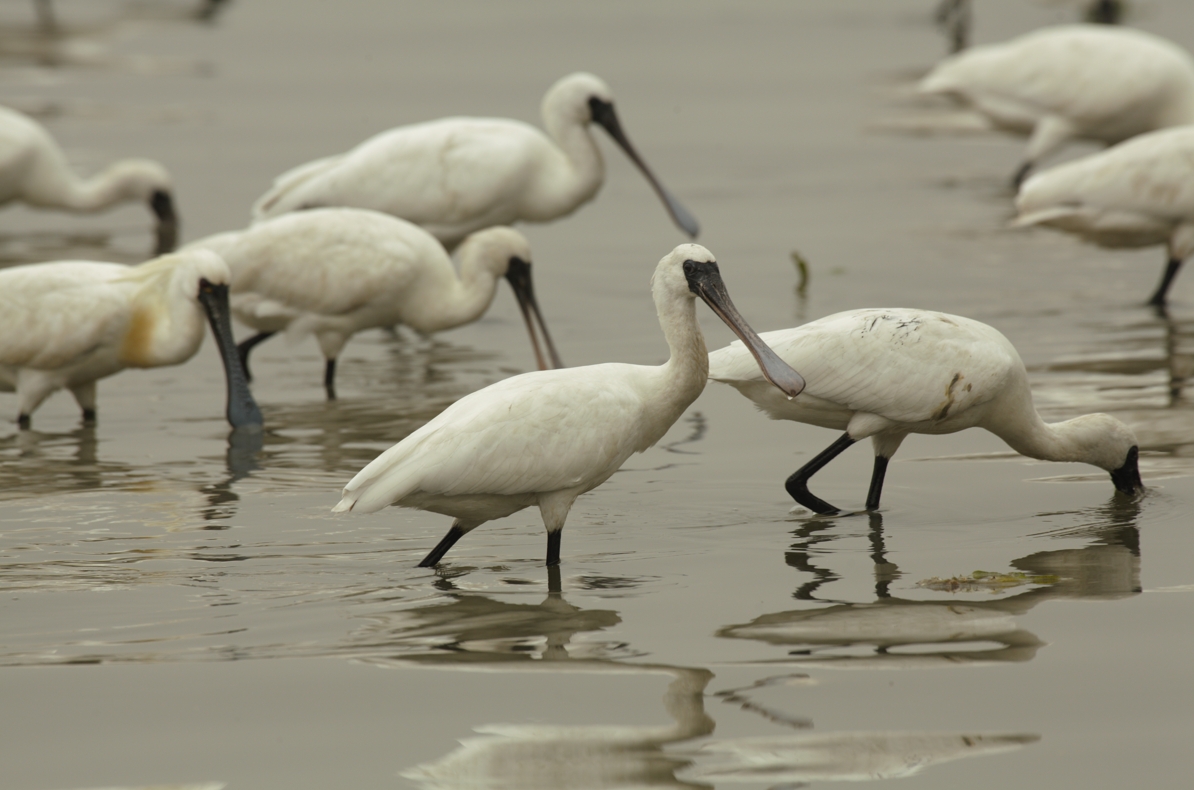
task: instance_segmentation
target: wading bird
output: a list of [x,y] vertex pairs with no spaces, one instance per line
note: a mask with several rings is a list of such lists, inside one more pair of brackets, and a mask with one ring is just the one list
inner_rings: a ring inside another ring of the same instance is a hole
[[335,511],[373,512],[392,504],[450,515],[455,520],[444,538],[419,564],[433,567],[460,538],[481,524],[538,504],[547,532],[547,566],[559,563],[561,531],[575,498],[605,482],[633,452],[644,452],[658,441],[704,389],[708,370],[707,349],[696,319],[695,299],[698,295],[745,341],[765,376],[789,397],[800,393],[804,380],[763,345],[733,306],[712,254],[700,245],[683,244],[663,258],[653,274],[652,291],[663,332],[671,352],[669,360],[659,367],[610,363],[561,370],[532,372],[509,378],[464,397],[368,465],[349,482]]
[[546,222],[569,214],[594,197],[605,179],[602,155],[588,128],[590,123],[600,124],[635,163],[663,201],[676,224],[693,239],[699,232],[697,220],[664,188],[631,145],[620,124],[608,86],[592,74],[576,73],[560,79],[544,96],[542,113],[547,135],[522,121],[494,118],[454,117],[395,128],[370,138],[347,153],[310,162],[282,174],[252,208],[256,220],[288,212],[324,206],[348,206],[383,211],[424,227],[451,250],[471,232],[495,225],[511,225],[519,221]]
[[1030,136],[1025,156],[1012,181],[1018,187],[1035,165],[1070,140],[1089,140],[1111,145],[1152,130],[1194,122],[1194,61],[1184,49],[1166,40],[1138,30],[1100,25],[1071,25],[1038,30],[1004,43],[977,47],[946,58],[921,81],[919,89],[925,93],[950,95],[969,105],[999,129]]
[[1115,248],[1166,245],[1167,263],[1163,276],[1148,303],[1163,309],[1170,287],[1185,259],[1194,253],[1194,127],[1179,127],[1145,134],[1095,154],[1045,170],[1027,179],[1017,198],[1017,226],[1042,225],[1072,233],[1101,246]]
[[72,172],[62,151],[44,127],[25,115],[0,106],[0,204],[19,201],[36,208],[60,209],[80,213],[98,212],[123,202],[138,201],[147,203],[157,219],[155,254],[160,255],[172,251],[177,241],[178,224],[174,209],[169,174],[159,163],[145,159],[120,160],[91,178],[81,179]]
[[146,368],[180,364],[194,356],[204,338],[205,313],[215,335],[224,364],[228,386],[226,416],[233,428],[262,424],[261,414],[249,391],[232,339],[228,301],[229,268],[216,254],[200,250],[166,255],[135,267],[100,262],[70,261],[18,266],[0,271],[0,390],[17,392],[19,425],[28,428],[33,412],[55,389],[70,389],[88,421],[96,417],[96,381],[127,368]]
[[994,433],[1018,453],[1041,460],[1088,463],[1107,470],[1117,490],[1131,495],[1144,489],[1139,476],[1137,440],[1124,423],[1106,414],[1090,414],[1052,425],[1044,422],[1034,408],[1025,368],[1012,344],[993,327],[962,317],[916,309],[862,309],[835,314],[795,328],[764,333],[760,337],[787,363],[803,371],[810,384],[795,400],[776,396],[758,374],[747,351],[738,342],[710,354],[709,378],[733,386],[773,419],[785,419],[846,432],[786,480],[786,490],[800,505],[826,515],[839,510],[808,491],[808,479],[852,444],[870,436],[876,458],[865,507],[877,510],[888,462],[908,433],[946,434],[977,426]]
[[[459,248],[460,272],[458,276],[446,251],[432,235],[409,222],[378,212],[359,209],[339,208],[297,212],[256,224],[243,231],[220,234],[187,246],[211,249],[226,260],[232,272],[231,307],[236,319],[259,332],[237,346],[247,373],[250,349],[281,330],[294,337],[314,334],[325,357],[325,385],[329,398],[335,398],[334,381],[336,360],[351,335],[365,329],[403,324],[424,335],[470,323],[481,317],[493,301],[499,279],[504,277],[511,285],[524,316],[539,368],[562,367],[532,291],[530,246],[521,233],[506,227],[490,228],[470,235]],[[543,334],[551,365],[543,358],[531,315]]]

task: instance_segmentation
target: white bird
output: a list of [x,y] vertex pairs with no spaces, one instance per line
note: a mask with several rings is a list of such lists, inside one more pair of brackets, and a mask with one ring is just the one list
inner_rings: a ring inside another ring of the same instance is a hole
[[1074,25],[1041,29],[1001,44],[976,47],[946,58],[921,81],[919,89],[925,93],[950,95],[968,104],[998,128],[1030,136],[1024,160],[1013,180],[1017,187],[1039,161],[1071,140],[1083,139],[1111,145],[1152,130],[1194,122],[1194,61],[1184,49],[1166,40],[1138,30],[1100,25]]
[[1147,303],[1163,309],[1169,289],[1185,259],[1194,253],[1194,127],[1179,127],[1145,134],[1090,156],[1050,168],[1027,179],[1016,200],[1018,215],[1015,226],[1042,225],[1073,233],[1099,245],[1112,248],[1138,247],[1166,244],[1167,265],[1159,285]]
[[392,504],[450,515],[455,519],[447,534],[419,565],[434,566],[458,539],[481,524],[538,504],[547,532],[547,566],[558,564],[561,532],[574,499],[606,481],[632,453],[645,451],[659,440],[704,389],[708,368],[707,348],[697,322],[694,301],[699,295],[752,349],[769,380],[791,397],[803,388],[803,379],[765,347],[733,307],[712,254],[700,245],[683,244],[663,258],[653,274],[652,291],[660,322],[671,353],[668,362],[658,367],[612,363],[518,375],[468,395],[370,463],[349,482],[335,511],[373,512]]
[[742,344],[733,344],[710,354],[710,378],[731,385],[773,419],[784,419],[845,431],[841,437],[788,478],[785,488],[798,503],[818,513],[836,513],[838,509],[808,492],[807,480],[856,441],[870,437],[876,454],[866,508],[877,509],[888,462],[908,433],[946,434],[977,426],[994,433],[1018,453],[1041,460],[1090,463],[1109,472],[1116,489],[1131,495],[1143,489],[1138,470],[1137,438],[1122,422],[1106,414],[1090,414],[1052,425],[1044,422],[1034,408],[1025,367],[1011,343],[993,327],[962,317],[917,309],[863,309],[834,314],[795,328],[764,333],[760,337],[787,363],[803,371],[810,384],[795,400],[775,396],[756,373]]
[[232,340],[228,302],[229,267],[211,251],[194,251],[163,256],[135,267],[103,262],[69,261],[18,266],[0,271],[0,390],[18,393],[18,424],[28,428],[33,411],[53,392],[64,387],[71,391],[88,421],[96,417],[96,381],[130,367],[145,368],[180,364],[194,356],[204,337],[205,314],[220,347],[228,384],[227,419],[235,427],[261,425],[262,417],[248,389]]
[[522,234],[510,228],[494,227],[470,235],[459,249],[459,277],[446,251],[434,237],[414,224],[373,210],[334,208],[291,213],[255,225],[243,231],[220,234],[187,246],[211,249],[226,260],[232,272],[231,307],[236,319],[259,332],[237,346],[246,372],[251,348],[281,330],[293,338],[314,334],[326,359],[325,388],[333,399],[336,360],[351,335],[365,329],[403,324],[424,335],[476,321],[491,305],[499,279],[506,278],[519,301],[540,370],[549,367],[542,354],[532,320],[532,313],[543,335],[553,367],[562,367],[532,291],[530,246]]
[[545,95],[541,108],[547,135],[524,122],[497,118],[453,117],[392,129],[370,138],[347,153],[310,162],[282,174],[253,207],[255,220],[312,207],[349,206],[384,211],[424,227],[450,249],[471,232],[495,225],[511,225],[519,221],[544,222],[568,215],[595,196],[605,178],[602,155],[588,128],[591,122],[601,125],[636,164],[663,201],[676,224],[694,239],[699,229],[695,218],[662,186],[631,145],[614,110],[612,95],[605,83],[591,74],[577,73],[561,78]]
[[160,255],[173,250],[177,240],[178,222],[174,209],[170,176],[162,165],[149,159],[129,159],[118,161],[88,179],[80,179],[70,168],[63,152],[45,128],[29,117],[12,109],[0,107],[0,204],[19,201],[36,208],[58,209],[81,213],[98,212],[123,202],[138,201],[147,203],[157,219],[155,254]]

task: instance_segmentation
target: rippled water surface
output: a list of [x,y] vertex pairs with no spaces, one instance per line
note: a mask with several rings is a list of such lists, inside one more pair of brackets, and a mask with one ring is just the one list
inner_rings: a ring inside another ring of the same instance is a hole
[[[860,445],[817,476],[813,489],[852,511],[831,519],[792,511],[782,480],[835,438],[831,431],[765,420],[735,392],[713,384],[666,437],[573,507],[558,572],[543,568],[544,530],[534,509],[476,529],[433,571],[413,567],[449,526],[445,516],[393,509],[365,516],[332,516],[340,487],[367,462],[464,394],[534,365],[516,306],[505,288],[483,321],[429,339],[370,331],[351,340],[340,362],[337,402],[326,402],[316,344],[273,341],[254,352],[255,394],[266,416],[265,435],[228,435],[221,370],[212,343],[186,366],[124,373],[99,384],[99,424],[84,427],[69,395],[51,397],[27,431],[0,428],[0,786],[22,790],[173,786],[192,788],[776,788],[901,778],[900,787],[1188,787],[1194,689],[1189,672],[1194,616],[1194,408],[1194,282],[1179,278],[1168,318],[1141,307],[1163,268],[1161,249],[1109,253],[1047,231],[1009,232],[1011,175],[1022,141],[975,132],[947,107],[915,99],[910,85],[945,49],[929,22],[930,0],[808,0],[798,3],[396,3],[231,0],[212,24],[193,21],[194,0],[58,1],[56,34],[37,33],[32,2],[0,8],[0,101],[40,117],[82,172],[129,154],[158,158],[173,171],[186,240],[246,224],[250,205],[278,173],[394,125],[456,114],[512,116],[535,123],[542,91],[565,72],[589,69],[611,83],[626,130],[653,167],[699,218],[737,305],[758,330],[784,327],[849,308],[890,305],[941,309],[993,323],[1019,347],[1047,420],[1106,410],[1129,422],[1141,439],[1145,497],[1128,503],[1094,467],[1028,461],[985,432],[908,439],[890,469],[881,513],[861,513],[872,456]],[[540,299],[565,363],[660,362],[667,356],[647,288],[655,262],[681,240],[644,182],[606,139],[608,181],[595,203],[552,225],[528,226]],[[9,207],[0,212],[0,262],[87,258],[136,262],[148,254],[150,221],[140,206],[86,219]],[[977,40],[992,41],[1071,16],[1070,9],[1011,0],[976,4]],[[1139,1],[1133,22],[1194,48],[1194,6],[1182,0]],[[700,307],[710,346],[729,343],[729,331]],[[809,261],[810,283],[798,292],[793,250]],[[0,409],[13,416],[16,398],[0,393]]]

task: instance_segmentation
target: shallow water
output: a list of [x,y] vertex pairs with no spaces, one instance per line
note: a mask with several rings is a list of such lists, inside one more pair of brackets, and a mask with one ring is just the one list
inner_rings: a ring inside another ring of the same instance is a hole
[[[867,448],[852,449],[814,479],[817,494],[854,511],[833,519],[792,512],[782,479],[835,437],[817,428],[767,421],[730,389],[713,385],[663,440],[573,507],[558,574],[543,569],[543,526],[531,510],[473,531],[435,572],[413,567],[448,527],[446,517],[409,511],[333,517],[340,487],[363,465],[463,394],[534,365],[514,300],[502,292],[482,322],[428,339],[371,332],[352,339],[340,364],[337,402],[325,402],[315,344],[272,341],[254,352],[255,393],[267,420],[265,436],[228,436],[221,371],[212,343],[184,367],[124,373],[100,384],[99,425],[82,427],[70,396],[54,395],[24,432],[0,425],[0,785],[28,790],[166,785],[241,788],[787,787],[903,777],[902,787],[1186,787],[1194,695],[1190,681],[1194,414],[1186,382],[1194,364],[1193,283],[1178,279],[1168,320],[1140,306],[1161,273],[1162,251],[1106,252],[1054,233],[1005,231],[1020,140],[975,133],[946,108],[912,99],[908,86],[943,50],[923,0],[565,5],[235,1],[210,26],[187,19],[191,1],[58,2],[59,35],[36,37],[31,6],[10,2],[0,12],[2,101],[40,116],[84,172],[129,154],[158,158],[174,172],[186,240],[245,224],[250,204],[279,172],[397,124],[466,112],[536,120],[540,95],[557,76],[584,67],[612,84],[628,134],[665,182],[699,217],[737,305],[759,331],[862,306],[901,305],[945,310],[993,323],[1019,347],[1047,420],[1106,410],[1128,421],[1141,437],[1145,498],[1124,503],[1095,468],[1026,460],[984,432],[908,439],[890,468],[881,514],[860,513],[871,462]],[[655,262],[681,239],[645,184],[611,145],[600,197],[565,221],[525,228],[535,251],[537,292],[565,362],[660,362],[666,355],[646,286]],[[0,261],[79,257],[137,261],[150,249],[149,219],[139,206],[85,219],[8,207],[0,215]],[[978,4],[978,41],[998,40],[1069,14],[1021,1]],[[1180,0],[1142,2],[1135,23],[1194,46],[1194,7]],[[713,348],[730,341],[729,332],[706,310],[701,320]],[[792,250],[810,261],[809,287],[799,294]]]

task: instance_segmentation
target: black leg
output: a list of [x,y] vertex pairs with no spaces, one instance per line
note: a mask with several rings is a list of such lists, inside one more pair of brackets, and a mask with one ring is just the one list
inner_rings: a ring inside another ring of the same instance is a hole
[[31,427],[31,415],[22,413],[18,415],[17,423],[20,429],[27,429]]
[[418,565],[418,567],[431,567],[435,566],[455,543],[466,534],[466,531],[454,524],[436,546]]
[[785,488],[796,502],[820,514],[831,514],[839,512],[837,508],[811,494],[807,487],[807,481],[818,471],[855,442],[846,432],[827,448],[790,476],[785,483]]
[[324,382],[328,400],[336,400],[336,395],[334,381],[335,377],[336,359],[329,359],[326,361]]
[[548,566],[548,589],[549,595],[554,595],[558,596],[562,590],[560,570],[558,564]]
[[867,510],[877,510],[879,506],[882,489],[889,459],[879,455],[875,455],[873,472],[866,504]]
[[1166,302],[1167,291],[1176,277],[1182,265],[1183,261],[1178,259],[1170,259],[1167,263],[1166,269],[1156,291],[1149,300],[1147,304],[1157,307],[1163,307]]
[[547,548],[546,567],[558,566],[560,562],[560,550],[562,534],[562,528],[553,532],[549,531],[547,534]]
[[82,409],[82,418],[85,423],[94,423],[97,419],[97,413],[95,409]]
[[274,335],[276,332],[261,332],[237,344],[237,350],[247,381],[251,381],[252,377],[250,373],[248,362],[248,357],[251,350],[257,345]]

